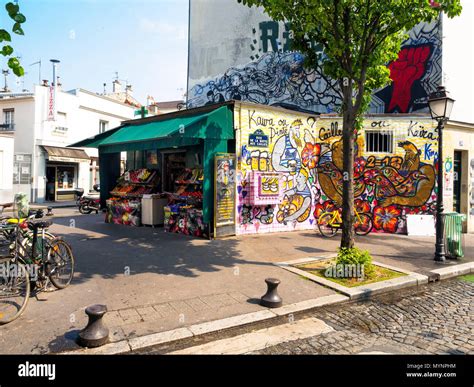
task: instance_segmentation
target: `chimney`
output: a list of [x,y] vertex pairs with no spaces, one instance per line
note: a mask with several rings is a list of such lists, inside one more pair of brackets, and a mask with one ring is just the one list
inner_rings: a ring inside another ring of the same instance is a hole
[[113,81],[113,93],[120,93],[122,91],[121,88],[121,84],[119,80],[118,79]]
[[42,86],[49,87],[48,80],[43,80],[42,82]]
[[128,84],[126,86],[126,94],[131,96],[133,92],[132,87],[132,85]]

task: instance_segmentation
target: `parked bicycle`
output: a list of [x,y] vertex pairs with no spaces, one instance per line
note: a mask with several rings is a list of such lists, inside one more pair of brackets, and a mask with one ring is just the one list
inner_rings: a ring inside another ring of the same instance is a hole
[[9,233],[1,232],[0,245],[3,254],[0,258],[0,325],[11,322],[20,316],[25,310],[32,291],[36,293],[47,290],[51,284],[58,289],[62,289],[68,286],[74,277],[74,259],[71,247],[61,238],[47,232],[48,227],[53,223],[49,220],[35,219],[12,224],[2,225],[2,229],[9,228]]
[[[340,211],[337,209],[333,209],[335,210],[323,212],[319,217],[317,221],[318,228],[320,232],[323,236],[328,238],[333,237],[337,234],[338,230],[342,228],[342,219]],[[369,214],[365,213],[360,213],[354,208],[354,232],[358,235],[363,236],[369,234],[372,230],[373,226],[373,222],[372,218]]]

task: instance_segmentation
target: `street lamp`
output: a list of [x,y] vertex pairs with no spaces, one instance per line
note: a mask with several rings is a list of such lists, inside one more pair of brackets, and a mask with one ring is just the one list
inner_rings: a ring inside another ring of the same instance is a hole
[[449,120],[455,100],[451,98],[444,86],[438,86],[437,90],[429,96],[428,102],[432,118],[438,122],[437,130],[438,132],[438,159],[437,182],[438,190],[437,195],[436,218],[436,243],[434,260],[440,262],[444,262],[446,259],[444,240],[444,219],[443,214],[444,210],[443,197],[443,131],[445,123]]

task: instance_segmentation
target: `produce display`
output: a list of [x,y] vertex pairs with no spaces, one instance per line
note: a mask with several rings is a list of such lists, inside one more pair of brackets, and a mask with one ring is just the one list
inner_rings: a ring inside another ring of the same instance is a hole
[[120,224],[134,226],[141,226],[141,204],[139,200],[110,199],[106,201],[107,209],[105,221],[107,223]]
[[156,192],[159,181],[159,175],[157,171],[143,168],[137,170],[125,172],[117,181],[117,186],[109,193],[113,196],[107,202],[106,222],[109,223],[137,226],[141,226],[141,198],[146,194],[151,194]]
[[204,173],[203,169],[187,169],[176,179],[175,184],[202,184],[204,177]]
[[144,168],[142,168],[137,170],[131,171],[127,171],[124,175],[125,180],[130,182],[133,183],[142,183],[144,184],[151,183],[157,173],[155,170],[151,170]]
[[170,205],[164,208],[165,213],[164,222],[164,227],[166,232],[179,233],[192,236],[201,237],[207,237],[206,228],[204,223],[202,210],[197,209],[192,206],[175,204],[176,205]]

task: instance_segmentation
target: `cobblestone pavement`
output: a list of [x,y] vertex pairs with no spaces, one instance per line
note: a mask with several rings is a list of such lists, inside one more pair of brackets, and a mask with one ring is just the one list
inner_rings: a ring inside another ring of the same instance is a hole
[[319,309],[311,315],[323,320],[336,330],[333,332],[300,340],[283,343],[254,353],[255,354],[344,354],[367,353],[448,354],[474,354],[474,283],[458,279],[426,285],[421,287],[376,297],[366,301]]

